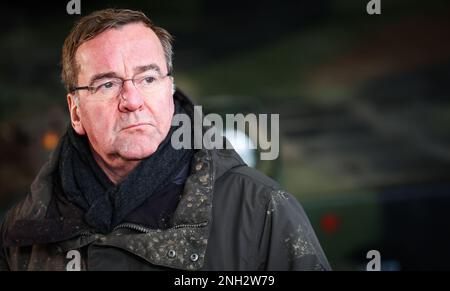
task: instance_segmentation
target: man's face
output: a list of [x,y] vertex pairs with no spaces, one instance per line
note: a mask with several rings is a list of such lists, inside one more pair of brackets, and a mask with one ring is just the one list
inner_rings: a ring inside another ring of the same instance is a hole
[[[126,81],[123,85],[123,90],[117,97],[109,99],[98,99],[87,90],[81,90],[76,93],[79,97],[79,106],[77,106],[73,95],[68,95],[69,108],[71,112],[72,125],[78,134],[86,134],[95,153],[108,163],[119,163],[125,161],[138,160],[143,159],[154,153],[169,131],[174,110],[172,91],[173,82],[171,76],[161,79],[157,90],[150,96],[145,96],[138,91],[131,81]],[[76,54],[76,59],[79,69],[77,86],[89,86],[96,75],[108,73],[126,80],[142,74],[142,68],[149,66],[160,70],[151,72],[163,76],[168,73],[162,46],[157,36],[152,30],[140,23],[132,23],[117,29],[109,29],[79,47]]]

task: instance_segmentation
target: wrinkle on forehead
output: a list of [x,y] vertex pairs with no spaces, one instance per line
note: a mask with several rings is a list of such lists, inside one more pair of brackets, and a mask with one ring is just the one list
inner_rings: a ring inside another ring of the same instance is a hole
[[77,62],[80,68],[79,75],[79,82],[87,82],[91,76],[105,72],[114,72],[123,77],[130,77],[133,73],[133,68],[151,63],[157,63],[161,68],[165,67],[165,60],[163,48],[156,34],[149,28],[140,23],[128,24],[118,29],[109,29],[83,44],[78,48],[76,56]]

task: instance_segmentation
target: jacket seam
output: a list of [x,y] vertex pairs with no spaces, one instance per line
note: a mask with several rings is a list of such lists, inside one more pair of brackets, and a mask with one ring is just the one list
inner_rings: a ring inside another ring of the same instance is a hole
[[[255,221],[252,230],[252,238],[250,245],[251,249],[252,250],[248,253],[252,255],[247,256],[248,260],[252,262],[251,268],[256,271],[260,264],[266,262],[266,258],[263,258],[260,263],[258,253],[259,249],[258,246],[260,241],[259,240],[263,238],[264,229],[265,229],[264,225],[266,220],[266,210],[271,203],[271,199],[270,194],[273,190],[272,190],[267,193],[264,193],[267,198],[261,205],[258,217]],[[261,225],[262,230],[258,229],[258,222],[261,223],[262,221],[262,227]],[[267,188],[264,190],[267,191]]]
[[[271,197],[270,193],[274,191],[279,190],[277,188],[266,184],[256,178],[243,173],[236,172],[230,169],[226,174],[221,176],[219,180],[228,176],[234,175],[240,178],[246,178],[246,180],[251,180],[252,183],[256,185],[262,185],[262,188],[260,192],[262,197],[264,198],[263,201],[258,202],[258,212],[257,217],[252,224],[251,237],[247,250],[248,255],[244,259],[250,269],[254,269],[258,268],[261,263],[257,261],[258,259],[258,247],[260,236],[259,237],[260,231],[257,226],[258,226],[258,222],[265,221],[265,213],[268,206],[271,202]],[[256,180],[261,184],[256,183],[255,180]],[[263,264],[266,260],[264,257]],[[264,229],[264,226],[261,227]]]

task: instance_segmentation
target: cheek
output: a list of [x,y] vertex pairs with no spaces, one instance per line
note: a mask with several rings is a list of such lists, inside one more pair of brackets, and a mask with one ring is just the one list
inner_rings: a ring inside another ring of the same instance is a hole
[[162,128],[161,129],[167,130],[170,126],[172,118],[174,111],[174,104],[172,95],[168,96],[166,94],[166,96],[157,100],[153,100],[156,101],[152,104],[149,104],[149,107],[153,109],[152,111],[155,117],[158,121],[160,124]]
[[105,107],[101,106],[91,106],[89,109],[82,112],[82,123],[87,132],[91,136],[101,136],[103,140],[103,138],[107,138],[107,135],[110,134],[113,129],[114,122],[113,121],[113,110],[105,110]]
[[161,112],[164,112],[164,121],[167,131],[170,126],[174,112],[174,104],[173,99],[171,96],[169,100],[168,98],[164,104],[164,108],[161,108]]

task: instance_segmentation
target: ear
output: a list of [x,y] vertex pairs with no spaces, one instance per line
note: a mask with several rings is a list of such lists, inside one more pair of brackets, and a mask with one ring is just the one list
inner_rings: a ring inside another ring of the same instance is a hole
[[69,93],[67,96],[67,102],[71,120],[71,124],[76,133],[80,135],[85,135],[86,133],[81,121],[79,106],[78,102],[75,101],[77,97]]

